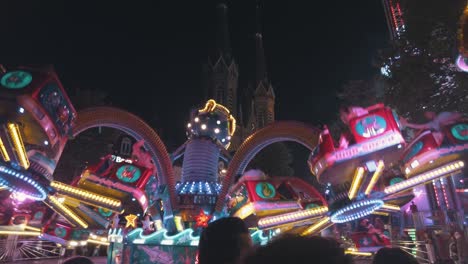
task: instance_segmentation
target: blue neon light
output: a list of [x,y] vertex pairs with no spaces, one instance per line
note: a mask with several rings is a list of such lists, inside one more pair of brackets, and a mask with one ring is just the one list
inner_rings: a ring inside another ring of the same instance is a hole
[[[8,188],[12,191],[22,193],[28,197],[33,200],[41,201],[45,199],[47,195],[46,189],[39,184],[39,183],[32,179],[27,175],[9,168],[5,166],[0,165],[0,184]],[[18,179],[22,181],[32,187],[37,191],[35,192],[28,192],[23,189],[15,184],[9,183],[8,178]]]
[[384,203],[381,199],[370,199],[368,200],[363,200],[349,205],[335,212],[331,217],[331,221],[334,223],[343,223],[355,220],[368,215],[372,213],[382,207]]

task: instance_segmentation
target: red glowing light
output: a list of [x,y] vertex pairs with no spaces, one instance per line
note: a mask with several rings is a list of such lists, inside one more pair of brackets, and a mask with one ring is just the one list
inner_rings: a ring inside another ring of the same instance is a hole
[[206,213],[202,210],[200,210],[200,213],[195,217],[196,223],[196,227],[207,227],[208,225],[209,220],[213,217],[212,216],[205,214]]

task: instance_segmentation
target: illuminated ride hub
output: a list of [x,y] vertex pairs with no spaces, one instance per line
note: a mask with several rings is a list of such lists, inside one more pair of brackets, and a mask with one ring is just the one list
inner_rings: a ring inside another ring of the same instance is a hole
[[209,220],[205,214],[211,212],[217,200],[220,191],[219,176],[219,163],[221,159],[225,160],[229,159],[229,155],[226,151],[230,144],[231,137],[233,136],[235,129],[235,120],[227,108],[217,103],[213,100],[209,100],[203,108],[192,111],[189,123],[187,125],[187,131],[188,141],[173,156],[174,161],[183,155],[182,171],[181,180],[176,186],[178,197],[181,221],[187,225],[186,227],[203,225],[207,224],[196,220],[202,218]]
[[32,200],[45,200],[48,193],[48,189],[54,170],[69,136],[76,117],[76,113],[57,76],[53,71],[28,68],[16,68],[0,72],[0,178],[1,184],[14,192],[22,193]]
[[[347,118],[352,138],[348,137],[349,145],[336,146],[327,128],[320,135],[319,144],[313,152],[308,161],[311,171],[321,183],[327,184],[328,188],[334,188],[342,191],[337,193],[329,193],[328,210],[317,218],[316,222],[303,231],[301,235],[308,235],[316,233],[331,225],[348,222],[376,213],[399,211],[400,207],[396,204],[409,202],[408,198],[395,201],[395,198],[387,199],[386,194],[383,193],[385,186],[384,182],[390,182],[383,177],[386,166],[392,167],[397,163],[405,146],[405,142],[401,134],[397,115],[391,109],[380,104],[365,108],[353,107]],[[343,191],[346,187],[348,191]],[[409,194],[409,199],[413,198]]]
[[317,190],[309,184],[298,178],[286,177],[268,177],[257,171],[247,171],[231,189],[228,195],[228,213],[245,220],[251,226],[261,229],[285,228],[290,230],[296,227],[303,227],[309,224],[328,211],[327,202]]

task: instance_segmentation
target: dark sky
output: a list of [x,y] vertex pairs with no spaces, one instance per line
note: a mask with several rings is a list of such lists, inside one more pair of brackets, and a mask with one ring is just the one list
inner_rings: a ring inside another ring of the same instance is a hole
[[[184,141],[184,126],[191,107],[204,104],[201,83],[202,65],[215,44],[215,9],[217,1],[45,1],[1,0],[0,5],[0,58],[5,63],[49,63],[54,65],[66,88],[80,86],[84,88],[106,90],[115,104],[137,114],[163,130],[163,138],[177,145]],[[261,18],[268,72],[277,96],[276,105],[277,120],[295,119],[315,124],[326,122],[335,117],[337,108],[336,91],[346,79],[366,79],[376,70],[371,68],[370,62],[377,49],[386,46],[388,35],[381,0],[339,1],[271,1],[264,1]],[[246,89],[246,81],[254,76],[253,67],[255,19],[255,0],[228,1],[231,42],[235,58],[239,64],[240,78],[240,90]]]

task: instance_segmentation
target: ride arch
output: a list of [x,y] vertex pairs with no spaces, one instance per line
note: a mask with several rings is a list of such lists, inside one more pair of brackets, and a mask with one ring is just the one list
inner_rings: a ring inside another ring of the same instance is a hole
[[174,174],[171,159],[163,142],[155,131],[139,117],[126,111],[117,108],[109,107],[91,107],[79,111],[77,115],[77,121],[73,131],[73,137],[88,129],[98,127],[108,127],[120,130],[128,134],[137,140],[144,140],[146,150],[150,152],[157,171],[157,176],[160,183],[167,185],[169,196],[170,208],[174,209],[177,207]]
[[225,200],[224,198],[227,194],[235,176],[242,174],[249,163],[262,149],[271,144],[283,141],[292,141],[300,144],[312,151],[317,144],[321,130],[304,123],[293,121],[277,121],[257,131],[246,139],[236,152],[231,160],[225,177],[222,183],[222,187],[215,208],[215,213],[219,213],[223,208]]

